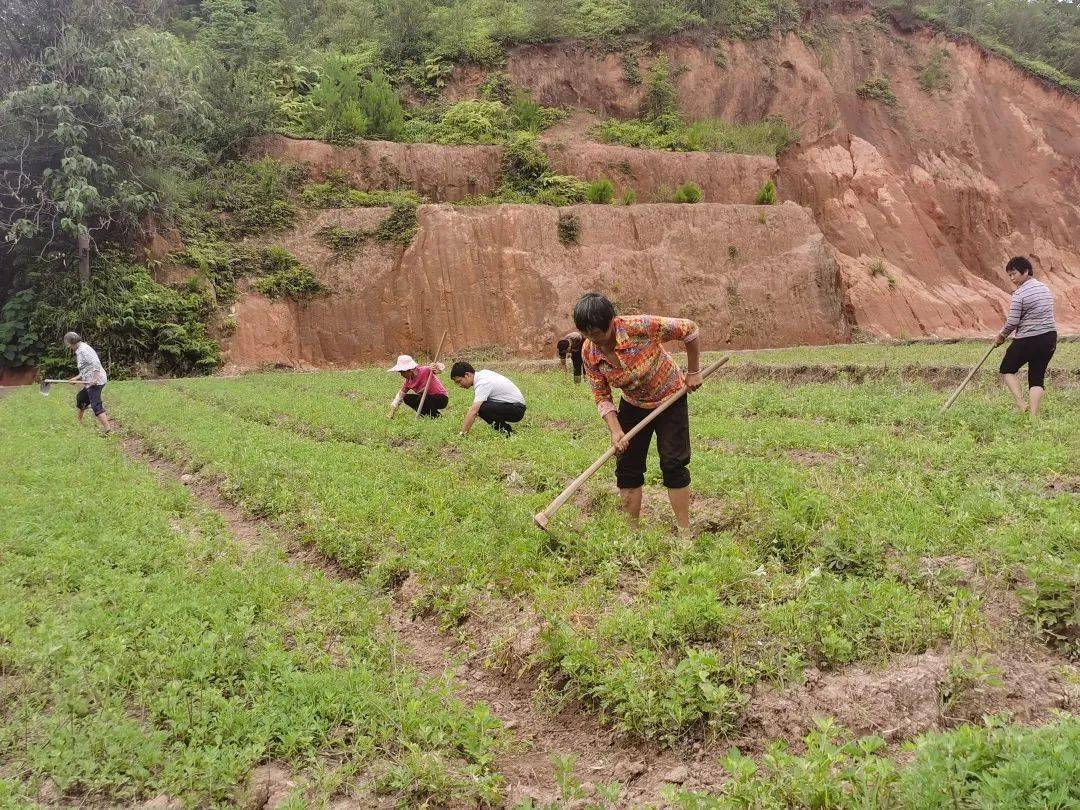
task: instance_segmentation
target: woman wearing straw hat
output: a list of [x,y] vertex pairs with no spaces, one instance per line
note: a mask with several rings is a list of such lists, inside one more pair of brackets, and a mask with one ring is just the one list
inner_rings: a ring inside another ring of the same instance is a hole
[[449,402],[447,390],[436,375],[446,369],[442,362],[422,367],[409,355],[401,355],[394,366],[388,371],[400,373],[403,378],[403,383],[392,403],[388,418],[393,418],[398,408],[403,403],[415,411],[419,408],[426,387],[427,395],[420,416],[439,417],[442,409],[446,408]]

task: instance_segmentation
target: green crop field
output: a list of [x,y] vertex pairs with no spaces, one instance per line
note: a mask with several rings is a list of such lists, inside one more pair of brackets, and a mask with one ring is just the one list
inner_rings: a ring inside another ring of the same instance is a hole
[[[0,432],[6,462],[0,476],[0,801],[32,801],[46,789],[61,797],[123,802],[166,794],[193,806],[237,802],[254,767],[275,762],[294,775],[290,806],[320,806],[341,795],[388,805],[497,803],[515,795],[505,753],[524,743],[484,700],[464,699],[452,677],[423,676],[400,648],[389,618],[395,598],[509,689],[526,677],[538,716],[572,709],[642,753],[720,775],[678,779],[648,799],[619,776],[585,785],[589,762],[556,757],[553,803],[601,806],[665,801],[683,807],[1067,807],[1080,802],[1080,724],[1072,717],[1080,674],[1080,389],[1051,387],[1037,424],[1012,410],[1008,395],[981,381],[944,417],[937,412],[947,392],[918,381],[810,383],[716,379],[692,396],[694,535],[677,539],[652,459],[643,529],[631,532],[619,516],[610,468],[600,472],[541,533],[530,518],[606,448],[606,435],[586,389],[553,372],[512,372],[530,403],[526,420],[510,440],[478,424],[468,438],[456,436],[469,397],[455,388],[443,420],[385,419],[396,377],[372,370],[109,384],[105,398],[122,434],[104,439],[73,423],[68,391],[44,399],[28,389],[0,398]],[[857,732],[844,730],[870,689],[843,694],[843,683],[881,684],[912,662],[943,662],[928,687],[936,719],[914,721],[899,703]],[[941,362],[921,347],[779,350],[774,361],[900,364]],[[198,492],[210,487],[258,531],[243,539],[174,477],[183,471]],[[761,719],[790,695],[805,716],[776,734]],[[811,684],[841,690],[817,726]],[[978,360],[979,344],[947,345],[948,365]],[[287,549],[311,548],[331,573],[301,565]],[[1076,369],[1078,357],[1067,343],[1058,367]],[[149,455],[165,460],[156,474],[145,463]]]

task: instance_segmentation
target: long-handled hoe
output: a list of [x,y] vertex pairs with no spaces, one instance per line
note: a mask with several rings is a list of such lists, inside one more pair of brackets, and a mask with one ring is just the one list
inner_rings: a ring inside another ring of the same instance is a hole
[[[612,446],[606,451],[587,469],[572,482],[541,512],[534,516],[534,522],[540,528],[546,531],[550,519],[616,452]],[[631,439],[643,430],[656,418],[687,393],[685,388],[667,398],[650,414],[626,434],[626,440]],[[725,355],[702,371],[703,380],[729,361],[730,356]]]
[[[416,413],[418,419],[421,416],[431,382],[432,375],[428,376]],[[444,330],[435,354],[432,366],[438,363],[447,334],[447,330]],[[433,369],[432,374],[435,374]]]
[[987,350],[981,359],[971,370],[965,378],[952,394],[940,410],[939,413],[943,414],[950,408],[975,375],[985,362],[996,347],[993,343]]

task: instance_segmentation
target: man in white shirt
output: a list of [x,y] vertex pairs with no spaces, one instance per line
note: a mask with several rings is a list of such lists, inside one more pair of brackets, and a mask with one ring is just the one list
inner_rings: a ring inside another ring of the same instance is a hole
[[75,356],[79,372],[68,381],[72,384],[83,385],[76,396],[77,418],[81,422],[87,408],[91,409],[105,433],[110,433],[111,427],[101,396],[102,389],[107,384],[107,375],[95,350],[81,339],[76,332],[68,332],[64,337],[64,344]]
[[466,415],[460,435],[467,435],[477,416],[508,437],[514,433],[511,424],[522,420],[526,410],[525,399],[518,387],[504,376],[489,370],[476,371],[469,363],[460,361],[455,363],[451,370],[451,379],[462,389],[474,389],[474,402]]

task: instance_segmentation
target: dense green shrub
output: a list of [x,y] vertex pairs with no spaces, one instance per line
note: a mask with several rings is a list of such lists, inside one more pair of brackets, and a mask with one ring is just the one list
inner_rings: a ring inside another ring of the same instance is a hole
[[586,198],[590,203],[599,204],[610,204],[614,195],[614,187],[610,180],[606,178],[601,178],[589,184],[586,193]]
[[646,92],[642,104],[641,115],[647,120],[656,120],[668,116],[678,115],[678,92],[671,74],[670,63],[666,55],[661,54],[653,62],[649,69],[646,81]]
[[859,85],[856,90],[857,94],[862,98],[878,102],[890,106],[895,106],[897,99],[892,90],[889,78],[884,76],[869,78]]
[[528,95],[521,92],[512,92],[508,105],[499,100],[464,100],[445,107],[437,105],[416,112],[404,125],[401,137],[404,141],[461,145],[503,144],[513,140],[517,131],[536,133],[549,127],[566,115],[562,111],[544,107],[532,101]]
[[399,97],[391,86],[383,72],[377,70],[361,88],[358,101],[358,108],[365,122],[363,134],[368,138],[394,141],[399,140],[403,130],[404,114]]
[[36,365],[44,376],[71,376],[74,360],[60,342],[65,331],[74,330],[86,336],[96,348],[110,375],[118,379],[144,372],[180,375],[206,373],[216,368],[221,361],[218,345],[208,336],[206,326],[215,311],[212,297],[197,282],[174,288],[162,286],[152,279],[146,266],[131,263],[119,254],[109,252],[96,257],[90,284],[83,287],[69,274],[39,271],[24,277],[19,288],[0,311],[0,349],[6,365]]
[[1004,0],[983,4],[943,0],[916,3],[912,0],[877,0],[880,7],[900,25],[909,29],[922,20],[949,31],[973,38],[982,47],[1011,61],[1023,70],[1042,80],[1080,94],[1080,23],[1072,4],[1048,1]]
[[673,202],[678,203],[696,203],[702,200],[702,189],[693,182],[687,182],[675,190],[673,197]]
[[417,204],[409,200],[398,200],[392,204],[389,214],[375,229],[374,236],[381,241],[393,242],[404,245],[410,244],[417,230]]
[[222,164],[210,172],[204,181],[194,184],[188,204],[227,214],[228,234],[233,237],[289,228],[295,220],[296,210],[290,199],[306,176],[306,170],[300,166],[286,166],[271,158],[264,158],[251,162],[236,161]]
[[327,226],[319,231],[317,236],[333,253],[337,257],[351,257],[358,251],[360,246],[369,238],[370,233],[362,229],[337,226]]
[[304,265],[289,251],[283,248],[270,246],[262,248],[254,254],[254,268],[255,276],[251,285],[261,293],[272,299],[289,298],[295,300],[303,300],[325,294],[330,290],[315,277],[310,268]]
[[403,131],[403,139],[410,142],[470,145],[503,143],[510,128],[510,117],[505,105],[496,101],[463,100],[451,105],[432,117],[415,117],[406,122]]
[[761,205],[774,205],[777,201],[777,190],[774,182],[770,179],[765,182],[756,199],[756,204]]

